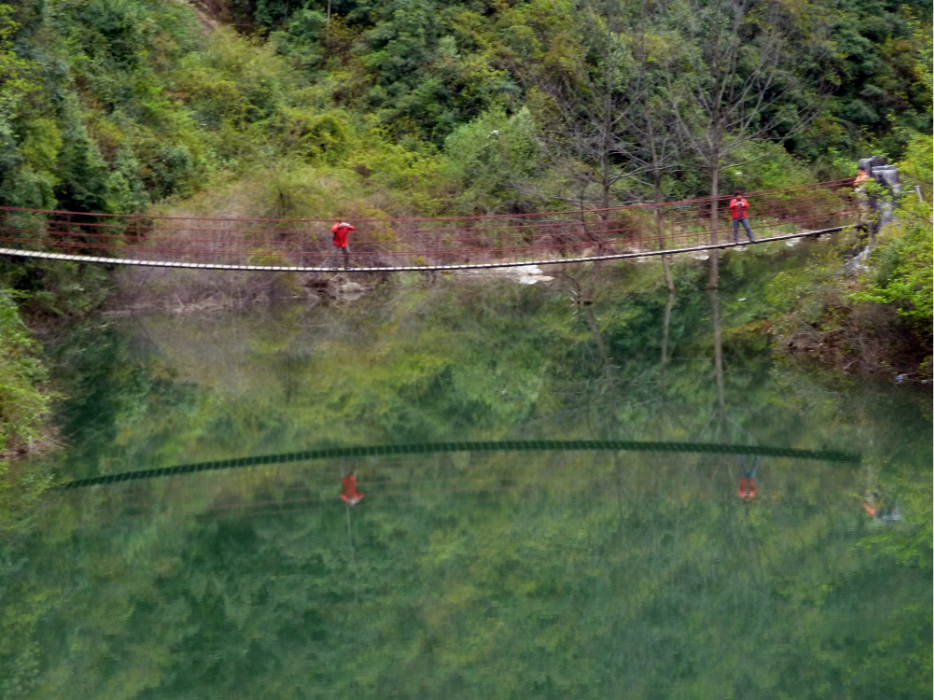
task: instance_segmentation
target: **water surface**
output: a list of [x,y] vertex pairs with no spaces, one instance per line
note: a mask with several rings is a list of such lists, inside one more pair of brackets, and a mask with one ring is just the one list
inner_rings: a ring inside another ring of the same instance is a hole
[[[730,287],[729,264],[722,293],[707,295],[701,274],[681,280],[678,296],[637,293],[639,270],[576,271],[546,285],[522,286],[503,281],[419,280],[376,290],[353,302],[287,304],[241,313],[97,320],[72,329],[49,349],[67,397],[58,416],[67,448],[54,462],[62,481],[218,460],[336,448],[338,456],[197,472],[61,491],[49,496],[30,533],[5,542],[0,567],[0,698],[607,698],[918,698],[931,695],[931,397],[910,387],[830,378],[775,357],[757,324],[762,313]],[[548,440],[652,442],[654,449],[494,449],[392,454],[390,447],[480,441],[526,444]],[[354,471],[365,500],[351,509],[340,498],[340,478]],[[739,479],[756,465],[754,499],[739,498]],[[687,443],[721,446],[704,451],[669,451],[657,446]],[[812,456],[775,456],[778,449],[811,451]],[[820,455],[843,452],[859,459],[826,459]],[[374,456],[347,448],[381,446]]]

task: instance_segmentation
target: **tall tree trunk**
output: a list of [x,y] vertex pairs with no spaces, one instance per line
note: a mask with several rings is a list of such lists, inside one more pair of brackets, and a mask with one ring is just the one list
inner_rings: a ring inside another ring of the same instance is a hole
[[[666,246],[663,235],[663,229],[661,209],[661,182],[657,168],[655,171],[655,192],[654,201],[655,205],[656,233],[660,249],[664,251]],[[663,254],[662,259],[663,272],[666,285],[671,295],[673,295],[675,291],[673,280],[670,267],[670,262],[667,255]]]
[[613,367],[608,349],[605,342],[596,319],[591,305],[588,304],[583,307],[582,313],[588,326],[598,350],[604,370],[604,377],[608,379],[612,377],[612,371]]
[[717,289],[711,289],[708,293],[711,305],[713,326],[715,378],[717,393],[718,415],[718,440],[723,440],[726,424],[725,394],[721,324],[718,293]]
[[610,152],[612,145],[613,127],[612,122],[613,106],[611,93],[609,87],[604,93],[602,136],[603,141],[601,163],[602,163],[603,215],[604,221],[608,219],[608,211],[610,204],[610,191],[613,183],[611,173]]
[[[715,246],[718,242],[718,203],[717,198],[719,195],[719,153],[715,153],[712,158],[711,173],[711,198],[712,198],[710,210],[710,243]],[[715,290],[718,288],[719,278],[719,249],[710,249],[708,289]]]
[[674,290],[669,293],[665,308],[663,323],[663,333],[661,353],[662,376],[664,377],[669,359],[669,334],[671,314],[675,298]]
[[603,128],[603,149],[601,160],[601,167],[602,209],[600,216],[602,223],[602,238],[605,242],[609,237],[611,225],[609,219],[609,213],[611,194],[612,181],[611,172],[611,165],[609,156],[610,140],[609,107],[606,103],[604,106],[605,116]]

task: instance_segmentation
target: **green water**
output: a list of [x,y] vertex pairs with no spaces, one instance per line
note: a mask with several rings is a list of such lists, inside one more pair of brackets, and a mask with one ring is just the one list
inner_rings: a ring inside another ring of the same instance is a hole
[[[172,466],[316,450],[316,458],[195,472],[50,493],[29,529],[0,544],[0,698],[928,698],[931,694],[931,400],[916,387],[829,378],[776,358],[755,325],[762,313],[726,280],[718,297],[704,292],[702,273],[683,281],[677,296],[623,293],[638,282],[630,272],[584,273],[542,285],[411,278],[353,301],[283,305],[241,313],[108,319],[64,330],[48,351],[66,398],[58,416],[64,451],[52,458],[61,482]],[[738,477],[754,458],[735,454],[743,445],[768,454],[758,460],[756,498],[747,503],[737,496]],[[647,449],[539,449],[534,443],[575,440],[653,443]],[[471,441],[533,448],[412,452],[417,445]],[[354,470],[365,499],[351,509],[340,500],[340,478]],[[858,454],[859,462],[776,455],[783,449]],[[891,522],[867,517],[861,502],[870,491]],[[663,445],[721,445],[723,449],[668,451]],[[379,446],[378,455],[361,456],[359,446]]]

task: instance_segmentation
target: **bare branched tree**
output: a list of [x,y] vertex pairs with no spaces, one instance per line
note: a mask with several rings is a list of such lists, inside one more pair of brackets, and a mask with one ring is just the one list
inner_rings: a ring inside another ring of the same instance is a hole
[[[681,133],[689,146],[705,165],[708,172],[712,202],[710,209],[710,243],[717,244],[718,202],[721,171],[741,164],[743,146],[755,140],[787,138],[809,122],[809,115],[800,112],[794,97],[802,91],[802,85],[792,65],[795,57],[788,50],[786,26],[779,4],[748,0],[673,0],[668,7],[676,28],[685,38],[681,55],[675,58],[666,74],[666,91]],[[716,288],[719,280],[718,255],[714,249],[711,253],[709,287]]]
[[563,70],[539,77],[538,89],[546,98],[544,140],[551,162],[575,184],[576,198],[582,207],[589,205],[608,210],[618,199],[617,186],[620,181],[633,176],[628,155],[629,149],[626,131],[635,97],[629,89],[635,64],[626,35],[621,3],[584,2],[579,17],[578,36],[586,53],[579,56]]
[[[665,195],[664,180],[682,170],[686,145],[676,116],[664,89],[666,81],[665,69],[670,60],[672,37],[666,36],[644,2],[638,21],[638,27],[630,34],[630,43],[635,64],[630,91],[637,98],[627,116],[626,125],[629,149],[627,155],[634,166],[633,170],[650,184],[655,217],[656,236],[660,246],[664,247],[662,204]],[[664,278],[669,292],[673,293],[675,289],[667,254],[662,256]]]

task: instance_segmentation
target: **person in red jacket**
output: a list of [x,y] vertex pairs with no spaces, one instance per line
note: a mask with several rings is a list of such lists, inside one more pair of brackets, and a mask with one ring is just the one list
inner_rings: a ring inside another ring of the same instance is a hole
[[[343,253],[344,267],[348,267],[350,262],[350,257],[347,233],[355,230],[355,227],[348,223],[344,222],[340,222],[331,227],[331,231],[333,235],[333,245]],[[336,261],[337,250],[334,259]]]
[[738,228],[740,223],[742,223],[750,242],[755,242],[747,218],[747,213],[749,205],[747,200],[743,197],[742,193],[737,193],[731,201],[729,207],[732,213],[733,225],[734,242],[738,243]]
[[342,479],[342,487],[343,491],[340,498],[349,504],[348,505],[352,506],[362,501],[364,495],[357,490],[355,474],[352,472]]

